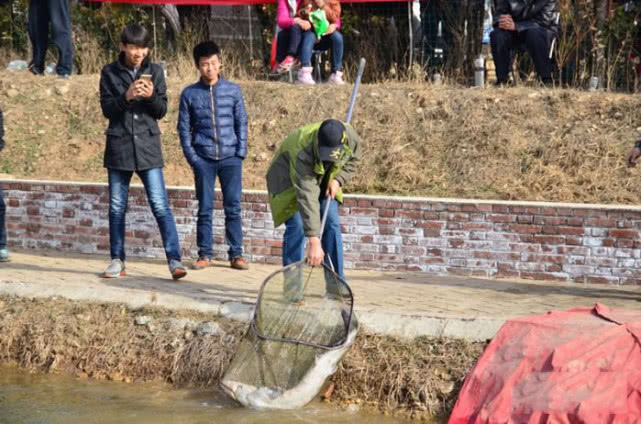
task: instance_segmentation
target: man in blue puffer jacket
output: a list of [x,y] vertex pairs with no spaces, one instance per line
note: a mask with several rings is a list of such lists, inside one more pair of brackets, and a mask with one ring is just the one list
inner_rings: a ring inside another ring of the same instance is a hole
[[197,229],[198,258],[193,264],[193,269],[201,269],[212,265],[212,220],[215,180],[218,175],[223,196],[223,204],[225,215],[225,235],[229,246],[228,255],[232,269],[248,269],[248,264],[241,254],[243,241],[241,221],[242,163],[247,154],[248,121],[241,90],[239,86],[219,77],[220,63],[220,49],[213,41],[199,43],[193,50],[194,61],[201,75],[200,80],[184,89],[181,95],[178,122],[178,130],[183,151],[188,162],[194,171],[196,192],[199,203]]

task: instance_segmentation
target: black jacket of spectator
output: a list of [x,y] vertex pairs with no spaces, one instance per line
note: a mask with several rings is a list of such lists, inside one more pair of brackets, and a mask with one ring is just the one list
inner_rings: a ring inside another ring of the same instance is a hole
[[[151,63],[149,57],[145,58],[135,76],[125,64],[124,53],[120,54],[119,60],[105,66],[102,71],[100,81],[100,101],[103,114],[109,121],[104,159],[105,168],[130,171],[164,167],[160,138],[160,131],[157,121],[165,116],[167,109],[166,85],[163,70],[159,65]],[[143,74],[151,74],[154,87],[154,92],[151,98],[127,102],[125,94],[132,82]]]
[[4,147],[5,143],[4,142],[4,129],[3,114],[1,108],[0,111],[0,151],[2,151]]
[[558,8],[558,0],[496,0],[496,15],[497,19],[501,15],[511,15],[518,27],[519,22],[532,21],[547,29],[557,32],[558,26],[557,22]]

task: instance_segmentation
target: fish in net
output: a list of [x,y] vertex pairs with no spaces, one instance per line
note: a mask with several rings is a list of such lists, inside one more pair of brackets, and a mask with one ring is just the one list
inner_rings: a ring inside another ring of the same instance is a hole
[[245,406],[261,409],[290,409],[302,407],[317,395],[328,377],[335,372],[340,360],[352,345],[358,329],[358,323],[353,312],[354,305],[352,292],[348,284],[326,265],[311,267],[303,260],[273,273],[265,279],[260,289],[252,322],[222,380],[221,385],[225,392]]

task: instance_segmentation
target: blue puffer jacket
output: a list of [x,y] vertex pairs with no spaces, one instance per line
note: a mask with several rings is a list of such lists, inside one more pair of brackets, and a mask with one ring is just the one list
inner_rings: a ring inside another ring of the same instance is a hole
[[178,123],[178,130],[182,147],[187,160],[192,167],[201,157],[211,160],[219,160],[234,156],[245,159],[247,151],[248,120],[240,87],[220,77],[214,86],[207,85],[200,81],[185,88],[181,94]]

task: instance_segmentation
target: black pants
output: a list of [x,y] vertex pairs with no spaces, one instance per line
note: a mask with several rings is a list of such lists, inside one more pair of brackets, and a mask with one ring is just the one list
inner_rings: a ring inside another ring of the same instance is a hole
[[29,0],[28,31],[32,46],[33,52],[32,65],[35,72],[44,73],[46,52],[49,44],[49,28],[51,25],[51,39],[58,49],[59,55],[56,71],[58,75],[70,75],[72,71],[73,55],[71,24],[69,6],[69,0]]
[[4,201],[3,196],[2,186],[0,184],[0,249],[6,248],[7,244],[7,235],[5,219],[6,211],[6,206]]
[[492,54],[496,69],[497,82],[503,82],[507,81],[510,69],[514,56],[513,52],[520,50],[526,50],[534,62],[538,77],[544,81],[550,80],[552,76],[552,61],[549,56],[550,45],[552,38],[552,33],[544,28],[533,28],[525,30],[521,32],[512,31],[508,31],[497,28],[490,33],[490,38]]

